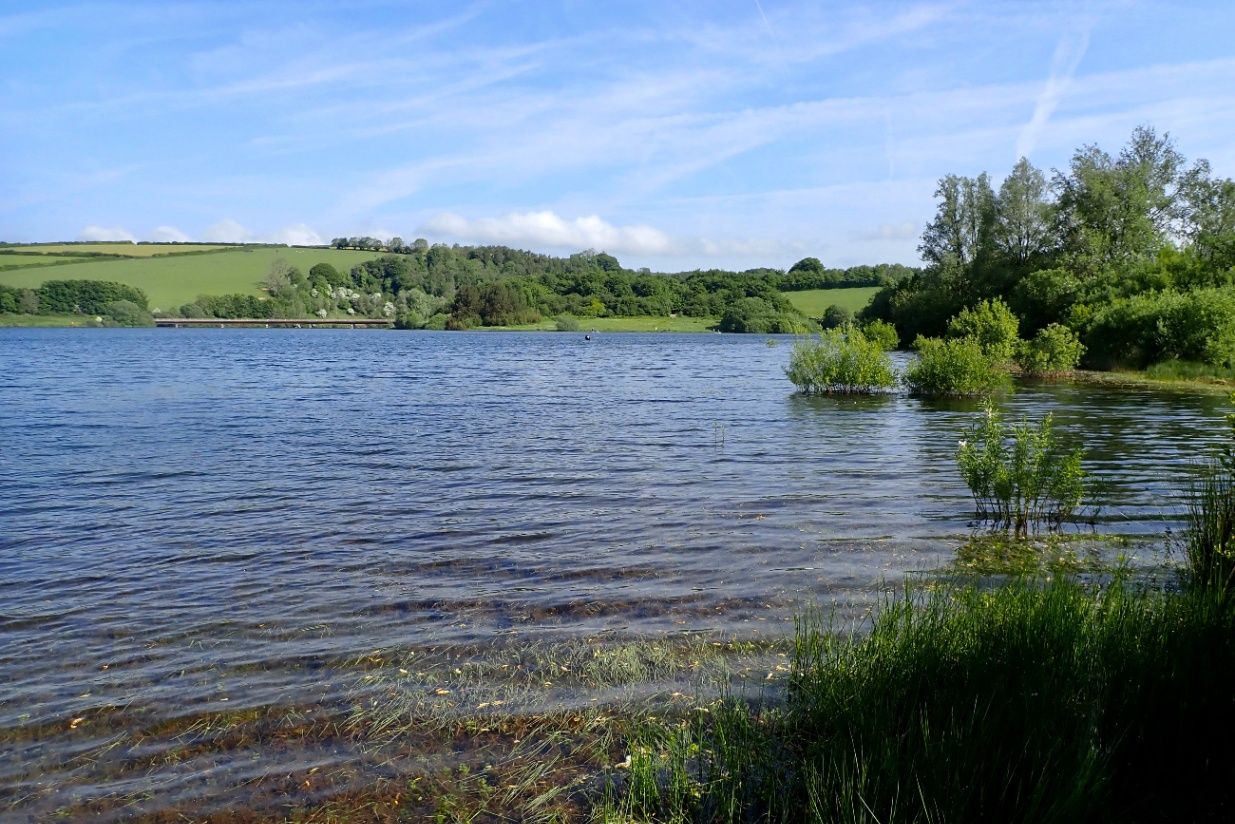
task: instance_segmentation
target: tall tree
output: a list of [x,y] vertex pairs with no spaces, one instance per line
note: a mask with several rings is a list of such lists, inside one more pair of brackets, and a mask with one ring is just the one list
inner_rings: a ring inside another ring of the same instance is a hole
[[995,215],[995,197],[987,175],[984,171],[976,178],[948,175],[941,179],[934,196],[939,200],[936,216],[924,231],[919,251],[927,262],[935,267],[968,266],[989,251]]
[[1088,275],[1119,269],[1153,258],[1169,241],[1179,219],[1177,191],[1183,178],[1183,159],[1167,136],[1158,137],[1152,129],[1141,127],[1135,130],[1128,144],[1116,159],[1091,144],[1074,153],[1068,173],[1056,172],[1053,184],[1058,193],[1058,230],[1062,237],[1069,263],[1079,274]]
[[1023,267],[1045,255],[1052,247],[1052,210],[1046,176],[1022,156],[1001,186],[997,197],[994,231],[994,245],[1003,257],[1019,267]]

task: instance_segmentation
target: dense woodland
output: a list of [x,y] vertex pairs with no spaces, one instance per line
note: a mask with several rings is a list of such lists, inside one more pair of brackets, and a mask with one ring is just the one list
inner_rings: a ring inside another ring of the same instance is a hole
[[949,175],[938,183],[938,211],[924,232],[919,249],[927,266],[915,275],[882,288],[862,314],[864,320],[882,319],[894,323],[903,343],[947,333],[951,318],[985,300],[1003,301],[1017,317],[1025,339],[1054,323],[1070,328],[1086,344],[1086,363],[1103,369],[1121,365],[1140,367],[1168,360],[1194,361],[1225,368],[1235,366],[1235,181],[1215,177],[1204,159],[1189,164],[1168,137],[1142,126],[1116,156],[1091,145],[1077,149],[1068,168],[1048,175],[1022,158],[996,191],[985,173],[973,178]]

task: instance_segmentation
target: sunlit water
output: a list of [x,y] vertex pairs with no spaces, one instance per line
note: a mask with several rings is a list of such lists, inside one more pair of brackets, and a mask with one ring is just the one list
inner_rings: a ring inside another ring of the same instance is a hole
[[[147,723],[226,708],[332,702],[351,686],[329,664],[379,649],[705,631],[743,638],[786,633],[786,619],[809,603],[859,610],[905,575],[947,565],[973,511],[952,457],[976,405],[930,403],[898,396],[863,399],[806,399],[782,375],[792,341],[743,336],[420,333],[265,330],[0,330],[0,733],[0,814],[22,819],[84,797],[142,790],[142,775],[106,778],[85,755],[108,743],[72,721],[102,712]],[[1152,547],[1177,523],[1190,462],[1221,436],[1222,396],[1064,386],[1023,387],[1002,402],[1013,414],[1054,412],[1060,433],[1084,443],[1097,489],[1095,530],[1137,537]],[[260,757],[245,769],[270,770]]]

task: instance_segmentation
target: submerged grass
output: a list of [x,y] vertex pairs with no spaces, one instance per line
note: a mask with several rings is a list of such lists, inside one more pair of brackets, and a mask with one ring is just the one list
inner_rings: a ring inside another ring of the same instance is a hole
[[733,699],[715,710],[678,721],[650,723],[632,740],[630,773],[614,780],[598,818],[627,821],[876,821],[881,822],[1226,820],[1235,806],[1235,750],[1228,739],[1235,720],[1230,678],[1235,674],[1235,614],[1207,595],[1138,591],[1119,583],[1096,593],[1060,579],[1048,584],[1022,583],[985,591],[975,588],[909,595],[889,603],[862,639],[841,640],[817,619],[799,623],[786,704],[761,707]]

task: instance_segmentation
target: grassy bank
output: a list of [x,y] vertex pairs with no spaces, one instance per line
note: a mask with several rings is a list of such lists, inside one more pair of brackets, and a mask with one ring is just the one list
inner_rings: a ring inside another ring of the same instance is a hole
[[898,822],[1219,820],[1235,805],[1235,752],[1228,739],[1235,717],[1230,678],[1235,674],[1235,613],[1202,596],[1137,592],[1117,585],[1093,594],[1074,583],[1018,584],[994,590],[967,589],[890,602],[861,640],[839,640],[816,621],[799,625],[788,690],[781,705],[754,705],[734,699],[710,712],[645,726],[632,742],[629,774],[612,781],[606,808],[611,821],[861,821]]
[[1066,379],[1076,383],[1119,388],[1137,388],[1164,389],[1194,392],[1230,392],[1235,386],[1235,377],[1225,378],[1216,373],[1199,374],[1189,377],[1163,370],[1156,370],[1152,368],[1148,370],[1125,370],[1105,371],[1075,370],[1067,375]]
[[846,309],[851,313],[855,313],[866,306],[872,296],[878,291],[877,287],[847,287],[849,288],[822,289],[787,292],[783,293],[795,308],[810,318],[820,318],[829,306],[836,304]]
[[35,315],[4,313],[0,313],[0,327],[32,327],[36,328],[51,327],[84,327],[93,319],[87,316],[79,315]]
[[[579,331],[565,334],[586,334],[592,332],[712,332],[718,322],[716,318],[638,316],[626,317],[579,318]],[[507,327],[483,327],[486,331],[554,331],[558,328],[554,319],[545,319],[538,323]]]

